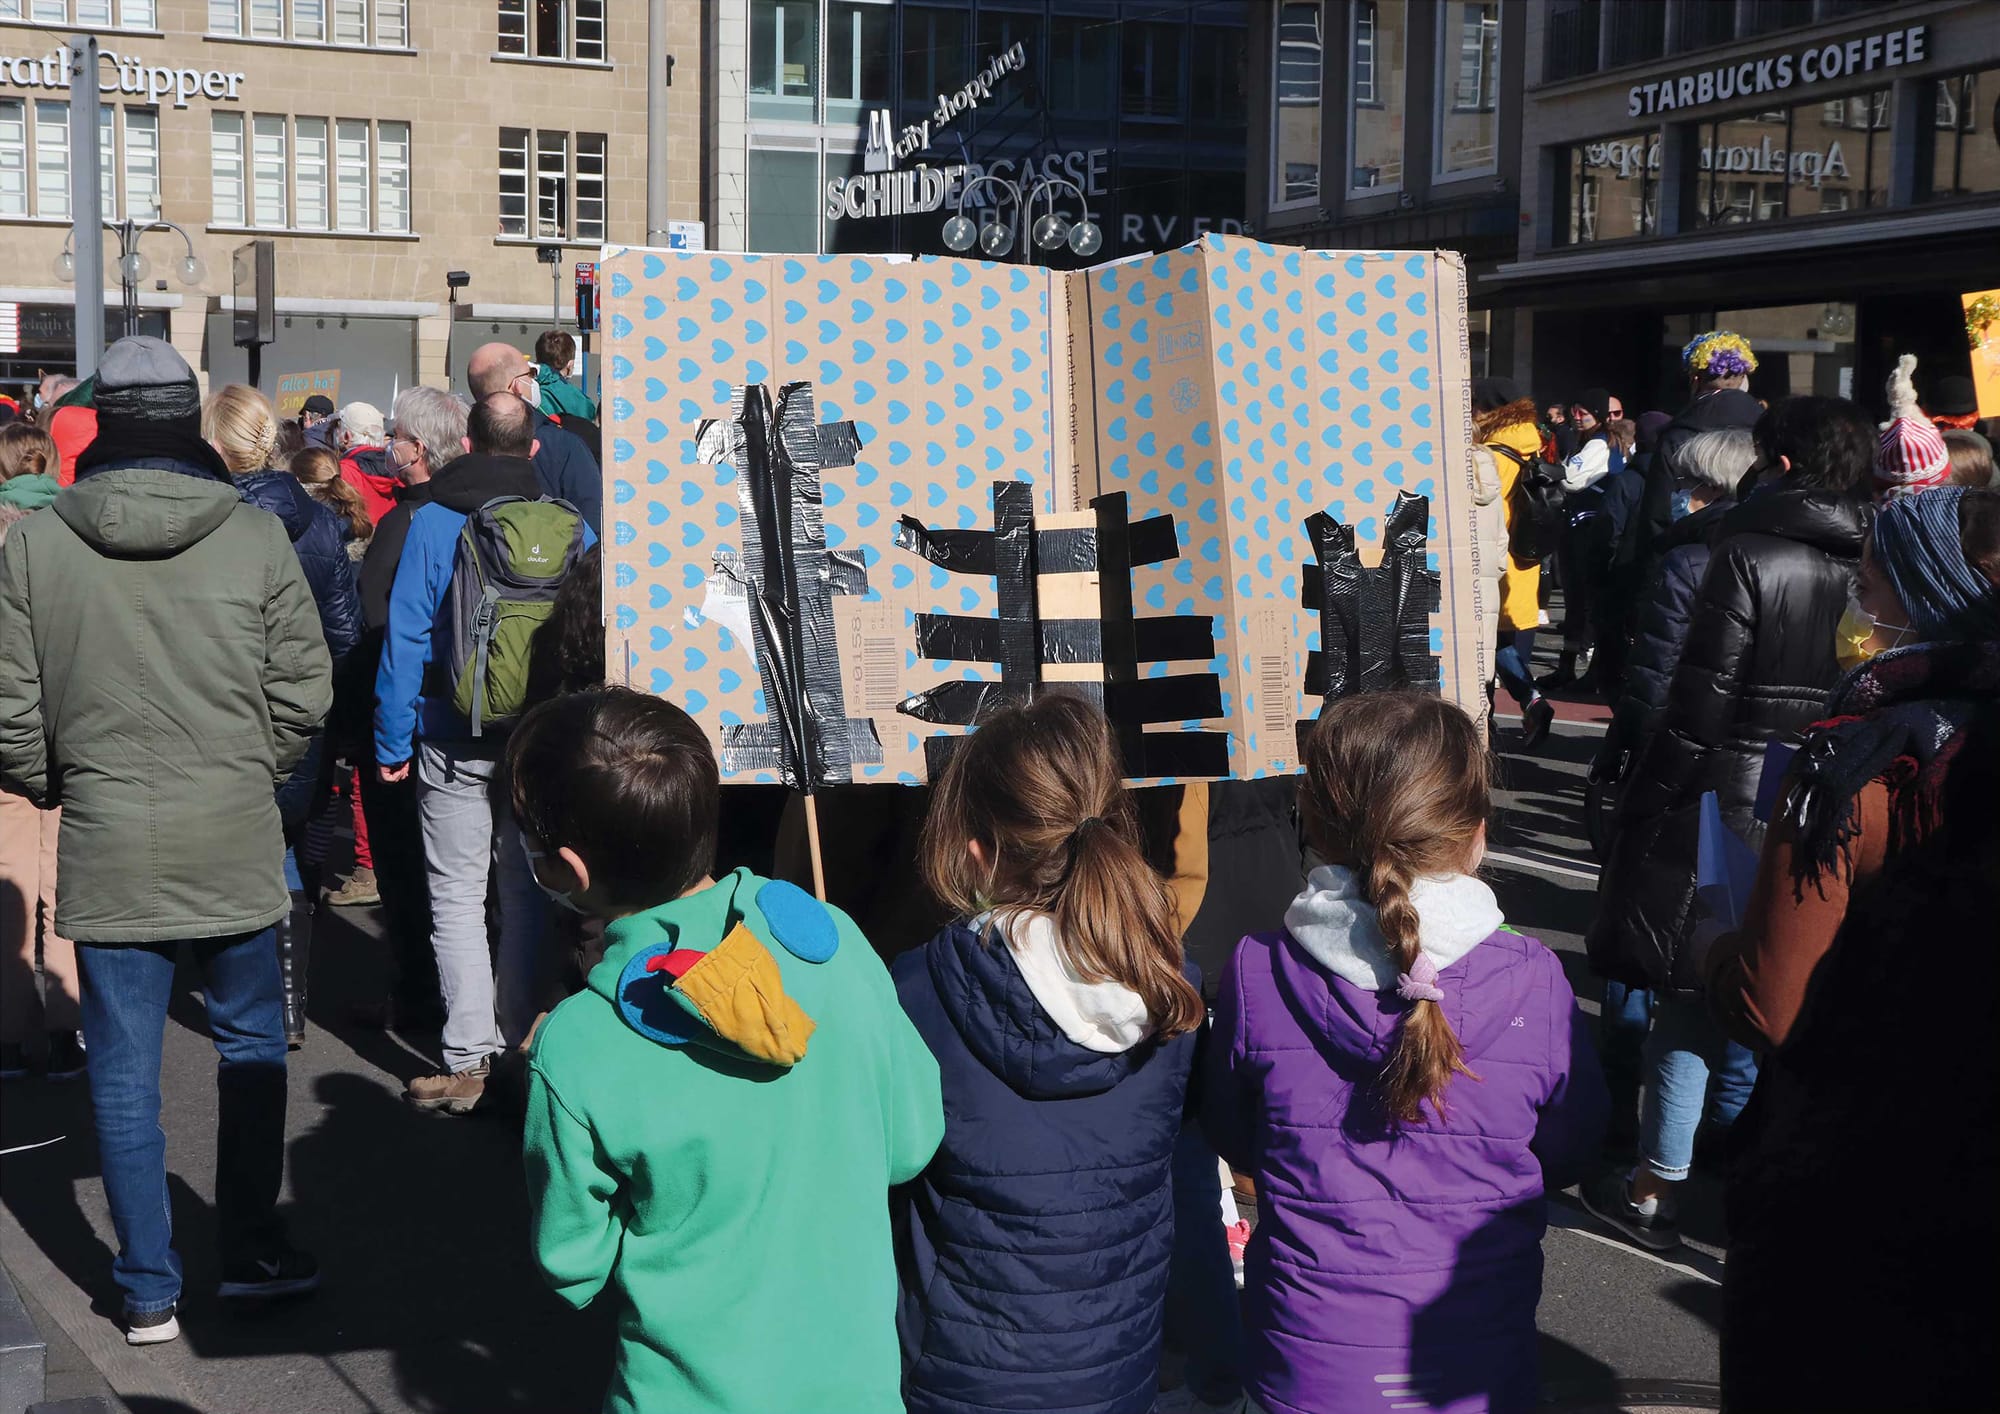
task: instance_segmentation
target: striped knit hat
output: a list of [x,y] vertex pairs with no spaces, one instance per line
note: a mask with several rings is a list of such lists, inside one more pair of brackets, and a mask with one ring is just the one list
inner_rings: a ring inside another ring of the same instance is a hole
[[1919,410],[1912,377],[1917,362],[1913,355],[1903,354],[1887,383],[1890,420],[1879,441],[1874,474],[1877,498],[1885,502],[1896,497],[1908,496],[1950,481],[1950,456],[1939,431]]

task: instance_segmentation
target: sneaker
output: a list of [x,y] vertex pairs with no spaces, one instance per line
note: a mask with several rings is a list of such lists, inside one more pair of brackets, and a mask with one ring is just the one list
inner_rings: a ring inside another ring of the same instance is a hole
[[30,1063],[25,1046],[19,1042],[0,1043],[0,1079],[8,1080],[23,1078],[30,1074]]
[[1681,1244],[1676,1218],[1675,1205],[1671,1199],[1656,1196],[1638,1204],[1631,1199],[1628,1175],[1622,1171],[1614,1171],[1582,1186],[1578,1193],[1586,1209],[1639,1246],[1655,1252],[1670,1251]]
[[317,1290],[320,1284],[320,1274],[315,1260],[306,1253],[287,1247],[278,1250],[269,1257],[225,1267],[217,1295],[227,1299],[262,1300],[304,1294]]
[[470,1114],[483,1098],[491,1070],[491,1056],[464,1071],[417,1077],[409,1082],[404,1098],[418,1109],[456,1115]]
[[127,1345],[144,1346],[166,1343],[178,1339],[180,1332],[177,1320],[177,1306],[170,1306],[162,1310],[144,1314],[127,1314],[125,1338]]
[[87,1064],[84,1041],[79,1031],[50,1032],[47,1062],[47,1077],[57,1081],[69,1081],[85,1073]]
[[337,890],[329,890],[325,896],[325,902],[334,907],[349,907],[372,906],[381,903],[381,898],[375,874],[371,867],[357,866]]
[[1241,1220],[1225,1228],[1236,1287],[1240,1289],[1245,1285],[1245,1252],[1251,1233],[1250,1225],[1247,1220]]
[[1536,695],[1522,710],[1522,746],[1526,749],[1538,748],[1549,735],[1555,715],[1552,705],[1546,697]]
[[1538,609],[1537,624],[1537,628],[1548,628],[1552,626],[1551,620],[1546,609]]

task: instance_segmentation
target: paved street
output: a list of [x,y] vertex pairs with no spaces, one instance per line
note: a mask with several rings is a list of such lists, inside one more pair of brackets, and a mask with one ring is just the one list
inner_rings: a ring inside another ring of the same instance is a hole
[[[196,1296],[184,1310],[181,1343],[138,1352],[121,1344],[109,1271],[111,1251],[84,1086],[27,1082],[7,1088],[0,1147],[64,1135],[56,1146],[7,1158],[0,1174],[0,1257],[35,1305],[51,1347],[51,1395],[115,1391],[138,1414],[222,1414],[279,1409],[304,1414],[407,1410],[555,1414],[595,1409],[609,1352],[610,1324],[598,1314],[569,1312],[540,1286],[527,1256],[517,1144],[503,1123],[447,1120],[406,1110],[397,1093],[431,1061],[398,1038],[354,1026],[344,1018],[382,964],[368,910],[332,916],[314,956],[313,1036],[292,1065],[288,1189],[299,1239],[322,1258],[327,1286],[318,1299],[246,1320]],[[1665,1407],[1657,1402],[1605,1403],[1620,1381],[1714,1384],[1720,1215],[1712,1180],[1699,1175],[1687,1229],[1697,1240],[1669,1263],[1606,1240],[1571,1199],[1554,1204],[1541,1313],[1546,1389],[1564,1408]],[[1518,732],[1504,715],[1500,726],[1505,792],[1488,865],[1509,918],[1560,951],[1580,995],[1595,996],[1580,951],[1595,872],[1579,830],[1583,773],[1599,729],[1567,719],[1534,758],[1509,750]],[[211,1289],[213,1070],[197,989],[181,990],[167,1028],[165,1102],[176,1226],[192,1293]]]

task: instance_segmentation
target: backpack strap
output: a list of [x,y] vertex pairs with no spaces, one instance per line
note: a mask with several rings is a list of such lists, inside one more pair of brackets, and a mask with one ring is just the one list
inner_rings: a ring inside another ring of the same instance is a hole
[[1529,464],[1527,458],[1512,448],[1502,443],[1494,442],[1480,444],[1495,454],[1503,455],[1515,463],[1517,467],[1524,468]]

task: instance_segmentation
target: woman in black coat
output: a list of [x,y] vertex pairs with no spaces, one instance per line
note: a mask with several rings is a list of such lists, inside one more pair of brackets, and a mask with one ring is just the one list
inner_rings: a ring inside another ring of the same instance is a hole
[[1715,791],[1725,822],[1755,848],[1763,831],[1752,814],[1767,746],[1774,738],[1794,742],[1820,715],[1840,672],[1834,653],[1835,630],[1854,588],[1869,518],[1866,496],[1877,436],[1861,409],[1844,400],[1802,397],[1774,405],[1753,430],[1760,461],[1757,484],[1721,522],[1656,728],[1649,733],[1620,806],[1613,853],[1600,881],[1598,909],[1587,939],[1593,968],[1607,977],[1655,991],[1652,1026],[1644,1051],[1646,1090],[1640,1125],[1640,1163],[1629,1179],[1616,1173],[1585,1194],[1591,1209],[1647,1247],[1675,1245],[1672,1194],[1689,1169],[1709,1071],[1722,1062],[1725,1039],[1701,1006],[1701,958],[1693,945],[1696,848],[1701,797]]

